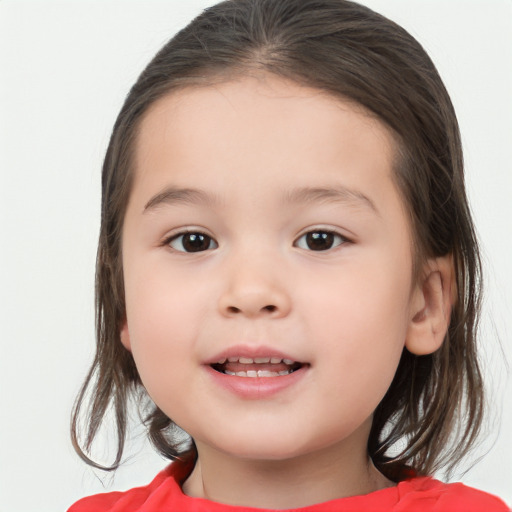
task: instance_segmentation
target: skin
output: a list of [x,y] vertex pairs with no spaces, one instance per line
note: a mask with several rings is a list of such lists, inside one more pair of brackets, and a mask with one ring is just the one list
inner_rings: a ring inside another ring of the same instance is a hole
[[[132,352],[145,387],[158,406],[194,438],[198,451],[197,465],[183,487],[185,493],[228,504],[273,508],[294,508],[351,495],[363,494],[394,485],[374,468],[365,451],[373,412],[391,383],[404,346],[418,354],[436,351],[445,335],[450,308],[451,265],[445,260],[427,260],[420,281],[412,281],[413,256],[410,229],[402,200],[392,178],[394,141],[389,129],[362,108],[318,91],[265,74],[172,93],[154,104],[143,118],[136,146],[135,178],[123,227],[123,260],[127,310],[120,340]],[[307,364],[294,384],[264,398],[246,398],[217,384],[207,363],[225,350],[238,347],[269,347]],[[206,234],[205,251],[184,252],[183,231]],[[304,234],[334,232],[332,247],[312,251]],[[201,193],[176,193],[178,189],[196,189]],[[324,190],[339,190],[339,195],[328,194]]]

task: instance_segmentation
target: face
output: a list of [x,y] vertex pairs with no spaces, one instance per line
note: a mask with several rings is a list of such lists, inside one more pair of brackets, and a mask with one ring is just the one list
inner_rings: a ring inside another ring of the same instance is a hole
[[155,103],[143,118],[136,146],[135,177],[123,228],[123,256],[127,320],[121,332],[122,343],[132,352],[145,387],[158,406],[193,437],[199,449],[208,447],[234,456],[259,459],[285,459],[345,443],[359,434],[365,444],[372,413],[392,382],[414,313],[411,236],[403,204],[392,178],[393,138],[385,126],[358,107],[323,93],[266,75],[175,92]]

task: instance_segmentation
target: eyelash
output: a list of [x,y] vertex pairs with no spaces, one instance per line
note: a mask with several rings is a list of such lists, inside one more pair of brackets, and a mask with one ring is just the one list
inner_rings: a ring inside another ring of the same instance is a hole
[[[175,251],[185,253],[191,253],[202,252],[218,248],[217,242],[210,236],[200,231],[191,231],[179,232],[167,238],[163,241],[163,245],[168,246]],[[307,232],[297,238],[293,245],[304,250],[308,250],[316,252],[326,252],[351,241],[335,231],[324,229],[315,229]],[[184,237],[188,235],[192,237],[191,243],[198,243],[197,250],[187,250],[184,244]],[[310,245],[317,242],[327,242],[328,248],[312,248]],[[208,244],[205,248],[201,248],[201,244]],[[181,248],[172,245],[177,242]]]

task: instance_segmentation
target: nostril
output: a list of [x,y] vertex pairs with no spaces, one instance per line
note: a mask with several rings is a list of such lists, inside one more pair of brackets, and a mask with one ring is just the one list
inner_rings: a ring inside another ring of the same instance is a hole
[[232,313],[239,313],[241,310],[238,308],[234,306],[229,306],[228,309],[229,312]]
[[269,311],[269,312],[273,312],[277,309],[275,305],[268,305],[263,308],[263,309]]

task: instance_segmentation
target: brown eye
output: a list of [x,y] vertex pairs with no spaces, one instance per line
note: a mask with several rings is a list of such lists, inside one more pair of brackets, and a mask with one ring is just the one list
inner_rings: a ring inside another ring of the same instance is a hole
[[217,248],[217,243],[209,236],[203,233],[197,232],[186,232],[178,235],[172,238],[168,243],[169,246],[177,251],[191,253],[204,251]]
[[347,240],[339,234],[329,231],[323,231],[319,230],[317,231],[311,231],[305,234],[298,239],[295,245],[300,248],[315,251],[326,251],[340,245]]

